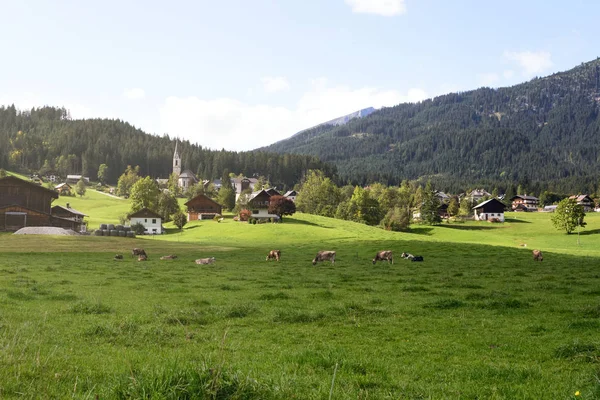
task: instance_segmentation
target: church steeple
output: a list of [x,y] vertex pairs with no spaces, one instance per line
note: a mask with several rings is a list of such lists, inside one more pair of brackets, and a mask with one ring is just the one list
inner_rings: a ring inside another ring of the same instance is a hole
[[177,140],[173,158],[173,173],[177,175],[178,177],[181,173],[181,158],[178,152],[177,145]]

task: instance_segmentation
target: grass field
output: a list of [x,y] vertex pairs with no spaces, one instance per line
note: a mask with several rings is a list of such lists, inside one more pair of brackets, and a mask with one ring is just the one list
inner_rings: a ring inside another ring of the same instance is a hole
[[[577,244],[577,235],[566,235],[552,228],[548,214],[512,214],[506,224],[469,223],[416,228],[410,233],[396,233],[338,220],[298,214],[280,224],[250,225],[227,220],[194,222],[179,233],[170,226],[167,236],[132,239],[104,237],[57,237],[0,235],[0,398],[159,398],[328,399],[334,378],[332,399],[543,399],[600,398],[600,234],[600,216],[590,214]],[[128,208],[128,203],[88,191],[88,198],[69,199],[72,205],[99,223]],[[311,265],[312,256],[320,249],[337,250],[337,264]],[[397,257],[393,265],[370,263],[376,250],[392,249]],[[145,247],[151,259],[141,264],[128,256],[132,247]],[[403,250],[424,256],[424,263],[411,263],[398,257]],[[267,251],[276,248],[283,250],[281,263],[264,261]],[[216,256],[215,265],[195,265],[194,258]],[[543,249],[544,263],[532,262],[531,249]],[[159,261],[160,255],[178,254],[176,261]],[[112,261],[115,252],[127,255],[123,261]]]

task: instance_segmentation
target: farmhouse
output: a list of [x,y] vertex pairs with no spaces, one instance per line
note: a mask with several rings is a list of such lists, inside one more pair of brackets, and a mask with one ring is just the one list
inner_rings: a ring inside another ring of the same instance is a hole
[[11,176],[0,179],[0,231],[15,231],[23,227],[30,226],[52,226],[51,208],[51,204],[53,200],[58,198],[58,193],[54,191],[30,182]]
[[539,202],[538,198],[533,196],[521,195],[516,195],[510,199],[511,203],[511,207],[513,211],[522,211],[526,212],[537,211]]
[[66,180],[67,183],[76,183],[81,179],[83,179],[86,184],[89,184],[90,180],[89,181],[89,177],[84,177],[81,175],[67,175]]
[[297,193],[295,190],[290,190],[284,194],[284,198],[285,197],[293,201],[294,202],[296,201]]
[[187,217],[188,221],[208,219],[212,219],[217,215],[222,215],[222,206],[218,203],[211,199],[207,196],[203,194],[200,194],[185,203],[187,207]]
[[268,191],[263,189],[259,191],[252,193],[247,204],[248,209],[252,211],[252,217],[259,219],[273,218],[280,219],[276,214],[270,214],[268,211],[270,199],[271,196]]
[[504,211],[506,207],[505,204],[494,198],[489,200],[485,201],[474,207],[473,206],[475,220],[490,220],[488,221],[497,220],[500,222],[504,222]]
[[147,208],[144,208],[136,212],[128,215],[128,219],[130,220],[130,224],[133,225],[137,223],[141,223],[146,229],[145,234],[163,234],[162,225],[162,217],[155,212]]
[[255,185],[258,181],[258,179],[254,178],[248,178],[245,177],[241,178],[234,178],[230,181],[234,187],[236,195],[236,202],[239,197],[240,194],[244,191],[248,189],[253,190]]
[[478,202],[485,197],[491,197],[491,194],[486,191],[487,190],[481,189],[476,189],[472,191],[466,196],[468,197],[474,202]]
[[58,205],[52,207],[52,216],[60,218],[63,220],[60,225],[61,227],[71,229],[76,232],[86,232],[85,224],[83,220],[86,215],[70,207],[68,202],[65,207]]
[[59,194],[60,195],[70,194],[72,192],[72,188],[67,182],[56,185],[54,188]]
[[569,199],[575,199],[577,203],[577,204],[582,206],[584,210],[584,212],[589,212],[594,210],[595,204],[594,200],[588,195],[574,195],[569,197]]

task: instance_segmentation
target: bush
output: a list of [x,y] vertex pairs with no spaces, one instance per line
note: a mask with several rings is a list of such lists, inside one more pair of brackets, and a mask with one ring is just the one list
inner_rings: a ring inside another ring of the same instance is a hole
[[144,225],[141,223],[139,222],[131,225],[131,230],[137,235],[142,235],[145,233],[146,229]]
[[239,212],[239,220],[242,221],[249,221],[251,217],[251,211],[246,209],[244,209]]

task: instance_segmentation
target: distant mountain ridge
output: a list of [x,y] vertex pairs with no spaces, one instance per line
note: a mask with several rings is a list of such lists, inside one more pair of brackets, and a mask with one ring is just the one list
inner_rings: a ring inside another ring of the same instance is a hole
[[318,125],[318,126],[327,125],[331,125],[336,126],[343,125],[354,119],[366,117],[376,111],[374,107],[367,107],[369,108],[362,109],[344,116],[334,119]]
[[347,182],[362,184],[375,181],[397,183],[403,179],[431,178],[451,188],[477,182],[488,182],[502,186],[511,183],[553,186],[590,191],[597,187],[600,164],[600,61],[594,60],[569,70],[509,87],[495,89],[485,88],[458,93],[452,93],[417,103],[407,103],[374,111],[364,118],[354,119],[341,126],[322,124],[262,149],[274,152],[313,155],[336,164],[341,178]]

